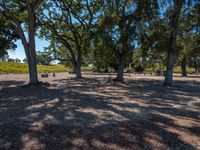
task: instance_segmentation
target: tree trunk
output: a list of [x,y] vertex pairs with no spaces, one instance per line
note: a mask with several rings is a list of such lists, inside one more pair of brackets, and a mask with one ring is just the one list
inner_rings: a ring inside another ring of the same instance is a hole
[[125,61],[124,63],[125,59],[125,50],[123,50],[122,55],[120,57],[119,66],[118,67],[117,76],[115,80],[115,81],[120,82],[124,82],[123,71],[124,73],[124,65]]
[[33,58],[29,61],[28,61],[29,75],[30,80],[29,78],[29,84],[31,85],[35,85],[39,84],[39,82],[37,72],[36,62],[32,60],[34,60],[34,58]]
[[34,8],[30,6],[30,8],[28,10],[29,29],[29,38],[28,49],[28,53],[26,53],[30,56],[27,57],[28,62],[29,74],[30,79],[29,84],[34,85],[39,83],[37,72],[36,56],[35,43],[35,19],[36,19],[35,17]]
[[171,20],[171,28],[172,26],[170,41],[170,51],[168,52],[168,56],[166,72],[165,80],[164,85],[168,86],[172,86],[173,80],[173,72],[174,64],[177,48],[177,44],[176,42],[178,30],[178,22],[181,10],[182,5],[182,1],[176,0],[175,0],[174,9],[174,13]]
[[76,74],[76,78],[82,78],[81,71],[81,64],[77,61],[72,61],[72,73],[75,74]]
[[187,71],[186,67],[187,65],[187,61],[186,57],[184,57],[181,62],[181,64],[182,76],[185,77],[187,76]]
[[72,58],[72,73],[75,74],[76,72],[76,62],[75,58]]
[[38,79],[36,62],[36,58],[35,43],[35,25],[36,19],[35,14],[37,9],[41,3],[43,1],[37,1],[36,3],[32,3],[32,2],[27,0],[26,2],[28,14],[28,33],[29,41],[27,41],[23,30],[21,25],[21,21],[20,21],[15,18],[15,14],[12,14],[6,6],[1,2],[0,5],[8,15],[14,22],[15,24],[13,30],[15,32],[19,35],[20,38],[24,47],[25,52],[27,59],[29,71],[29,84],[37,84],[39,83]]
[[[82,58],[82,54],[79,50],[78,53],[77,59],[72,49],[69,48],[69,51],[72,58],[71,60],[72,62],[72,73],[76,74],[76,78],[82,78],[81,71],[81,66]],[[68,48],[68,44],[66,47]]]
[[78,45],[78,55],[76,63],[76,78],[82,78],[81,70],[82,56],[82,52],[80,47]]
[[166,72],[165,77],[165,81],[164,85],[169,86],[171,86],[173,81],[173,72],[174,64],[175,56],[176,54],[171,51],[171,52],[168,53],[168,59]]
[[196,58],[195,63],[195,70],[196,74],[199,74],[200,73],[200,69],[199,62],[198,58]]
[[76,75],[76,78],[82,78],[81,71],[81,63],[78,61],[77,60],[76,67],[76,73],[75,71]]
[[100,64],[99,66],[98,64],[96,69],[98,69],[95,71],[100,72],[101,72],[101,69]]

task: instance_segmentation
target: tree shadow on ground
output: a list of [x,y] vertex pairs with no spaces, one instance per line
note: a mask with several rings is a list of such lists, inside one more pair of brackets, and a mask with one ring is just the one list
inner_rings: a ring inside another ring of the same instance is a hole
[[0,86],[4,88],[10,87],[14,87],[22,85],[26,82],[22,81],[0,81]]
[[[20,86],[24,83],[15,81],[9,82],[5,81],[0,83],[3,88],[0,92],[0,149],[67,149],[71,148],[78,149],[191,149],[191,150],[200,148],[198,141],[200,140],[200,121],[199,123],[200,115],[199,107],[200,101],[200,95],[198,86],[199,82],[192,81],[176,81],[178,86],[170,88],[161,86],[161,81],[153,80],[129,80],[126,84],[114,83],[109,83],[103,78],[98,79],[94,78],[91,79],[86,78],[80,79],[57,80],[56,83],[49,86],[45,85],[38,87],[34,87],[24,88]],[[56,88],[58,84],[64,84],[66,88],[60,89]],[[19,85],[17,86],[9,86],[11,85]]]
[[200,79],[200,75],[191,74],[185,77],[180,75],[174,75],[174,77],[179,77],[187,79],[188,78],[195,78],[193,79],[197,78],[195,79]]

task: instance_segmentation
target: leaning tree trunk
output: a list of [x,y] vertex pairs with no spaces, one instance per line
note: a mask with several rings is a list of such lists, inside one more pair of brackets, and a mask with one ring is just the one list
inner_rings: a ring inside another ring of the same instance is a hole
[[187,75],[187,71],[186,67],[187,65],[187,61],[186,57],[184,57],[181,62],[181,64],[182,76],[186,77]]
[[76,62],[75,58],[72,58],[72,73],[75,74],[76,72]]
[[164,85],[168,86],[172,86],[173,80],[173,72],[174,64],[177,48],[177,44],[176,42],[178,30],[178,22],[181,10],[182,5],[182,1],[176,0],[174,6],[174,13],[171,20],[171,28],[172,26],[170,41],[170,51],[168,52],[168,56],[166,72]]
[[78,54],[77,59],[73,51],[69,45],[67,43],[66,46],[68,48],[72,59],[71,58],[72,68],[72,73],[76,74],[76,78],[82,78],[81,72],[81,68],[82,56],[81,50],[78,50]]
[[36,61],[35,46],[34,37],[31,38],[30,36],[30,41],[31,42],[27,43],[24,37],[22,38],[21,38],[23,46],[24,46],[25,52],[27,59],[28,66],[29,72],[29,84],[32,85],[37,85],[39,82],[37,72]]

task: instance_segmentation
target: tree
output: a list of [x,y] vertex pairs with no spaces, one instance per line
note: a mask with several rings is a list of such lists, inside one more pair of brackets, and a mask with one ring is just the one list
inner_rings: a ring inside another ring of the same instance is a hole
[[[166,85],[172,85],[173,69],[175,65],[181,65],[182,71],[183,76],[187,75],[186,67],[188,60],[192,61],[191,58],[194,59],[194,54],[196,57],[198,46],[194,43],[198,43],[194,37],[197,37],[199,28],[198,22],[199,14],[198,10],[199,5],[194,1],[168,1],[162,0],[164,1],[158,1],[157,9],[151,11],[150,16],[151,14],[150,20],[145,21],[141,26],[142,30],[140,32],[141,36],[140,37],[140,42],[143,55],[148,64],[152,64],[153,65],[159,61],[160,64],[167,65],[166,82]],[[168,82],[167,77],[171,78],[170,84],[167,83]],[[177,10],[179,14],[177,17]],[[180,2],[182,4],[176,4]],[[170,27],[168,24],[170,21]]]
[[111,37],[109,42],[108,40],[108,42],[114,49],[118,54],[118,63],[117,76],[115,80],[116,81],[123,82],[124,78],[123,77],[123,73],[127,58],[130,57],[131,53],[131,46],[130,44],[132,35],[130,33],[131,30],[135,31],[135,27],[131,18],[130,12],[131,10],[132,2],[127,0],[117,1],[118,0],[115,1],[105,1],[103,5],[103,12],[101,12],[103,17],[102,16],[99,20],[101,25],[104,26],[106,34]]
[[10,29],[11,27],[12,29],[12,25],[5,24],[5,23],[7,19],[2,13],[1,11],[0,14],[0,58],[4,59],[4,56],[7,57],[8,53],[7,51],[10,50],[14,50],[16,48],[16,44],[14,42],[19,38],[17,34]]
[[[45,50],[50,56],[51,54],[52,60],[58,60],[60,64],[62,64],[66,66],[67,67],[72,66],[71,61],[71,56],[70,54],[63,45],[64,44],[57,43],[54,41],[52,41],[49,46],[45,48]],[[75,68],[73,68],[73,73],[75,73],[75,69],[74,71]]]
[[103,24],[98,23],[100,24],[96,24],[92,31],[92,33],[89,38],[92,39],[91,44],[90,53],[87,55],[88,59],[88,63],[92,64],[94,66],[95,70],[95,71],[102,72],[102,71],[107,72],[111,69],[117,70],[117,62],[118,60],[117,55],[114,44],[112,41],[112,36],[109,35],[106,31],[107,29],[103,26],[106,26],[102,23]]
[[[200,45],[197,43],[199,43],[200,33],[199,35],[200,28],[199,19],[200,19],[199,15],[200,5],[194,3],[193,5],[189,7],[189,10],[186,6],[184,7],[183,8],[185,13],[182,13],[180,17],[180,31],[179,29],[180,34],[177,41],[178,45],[180,49],[178,52],[178,63],[180,64],[182,72],[182,76],[187,76],[187,67],[189,60],[191,63],[192,59],[198,58],[198,57],[200,54]],[[190,67],[196,68],[195,67],[195,66],[190,65]]]
[[36,56],[37,60],[37,64],[46,65],[50,65],[53,60],[53,57],[50,55],[52,54],[47,51],[38,51],[37,54],[37,58]]
[[133,52],[137,46],[139,35],[138,31],[142,20],[147,19],[149,16],[149,10],[153,7],[153,3],[151,2],[145,1],[145,2],[138,0],[135,1],[127,0],[118,1],[118,0],[111,1],[107,0],[108,1],[104,1],[104,12],[102,13],[103,23],[108,33],[112,38],[111,39],[112,44],[115,48],[115,49],[118,54],[118,63],[117,76],[115,80],[116,81],[123,82],[124,78],[123,76],[124,68],[130,64],[132,57]]
[[[7,23],[12,25],[13,26],[12,31],[18,34],[21,40],[24,47],[25,52],[27,59],[29,71],[29,84],[31,85],[35,85],[39,83],[38,79],[36,61],[35,39],[36,25],[36,18],[37,10],[40,5],[42,2],[42,0],[12,0],[14,1],[6,0],[1,0],[0,3],[0,10],[8,19],[7,18]],[[26,31],[24,29],[26,26],[27,28],[28,39],[26,39],[26,34],[25,36]],[[27,17],[26,15],[27,12]]]
[[158,68],[159,70],[162,68],[166,65],[167,53],[169,50],[168,42],[170,37],[169,30],[169,28],[167,24],[168,20],[167,15],[162,18],[156,19],[158,18],[154,16],[158,16],[159,14],[155,7],[150,14],[150,16],[147,21],[147,19],[142,20],[140,24],[138,43],[140,52],[139,55],[138,59],[141,59],[144,69],[147,68],[153,70],[151,71],[156,71]]
[[[75,71],[77,79],[82,77],[81,72],[81,66],[83,59],[83,55],[86,50],[85,45],[87,41],[87,35],[92,25],[93,17],[92,5],[92,1],[87,0],[85,1],[79,1],[79,2],[71,0],[58,0],[53,2],[49,1],[48,5],[44,6],[44,10],[46,10],[41,16],[41,23],[44,27],[43,32],[44,30],[43,35],[51,41],[55,41],[57,43],[62,44],[65,48],[70,54],[71,56],[71,60],[73,68],[73,71]],[[48,31],[46,30],[48,27]]]
[[168,86],[172,86],[173,78],[173,71],[175,58],[177,50],[177,44],[176,39],[177,41],[178,27],[179,18],[180,16],[183,3],[183,1],[181,0],[175,0],[174,3],[173,14],[172,14],[170,22],[171,32],[169,45],[170,49],[168,52],[167,65],[165,79],[164,85]]

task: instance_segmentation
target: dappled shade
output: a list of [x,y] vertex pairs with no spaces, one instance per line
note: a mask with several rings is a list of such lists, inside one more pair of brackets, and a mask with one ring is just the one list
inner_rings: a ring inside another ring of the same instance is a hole
[[[35,88],[36,87],[25,88],[20,86],[25,83],[22,81],[1,81],[0,85],[2,88],[0,92],[0,142],[1,148],[10,149],[27,149],[26,146],[35,149],[61,149],[66,148],[103,149],[123,149],[130,148],[143,149],[147,148],[158,149],[165,149],[169,148],[176,149],[195,149],[199,147],[200,128],[200,110],[200,97],[199,78],[192,80],[188,77],[188,80],[175,80],[177,87],[164,87],[161,80],[149,77],[131,78],[126,74],[127,80],[126,84],[116,83],[110,79],[112,75],[95,75],[87,73],[86,78],[80,79],[74,79],[70,78],[64,79],[60,78],[62,74],[55,78],[49,86],[45,85]],[[57,88],[62,85],[65,88]]]

